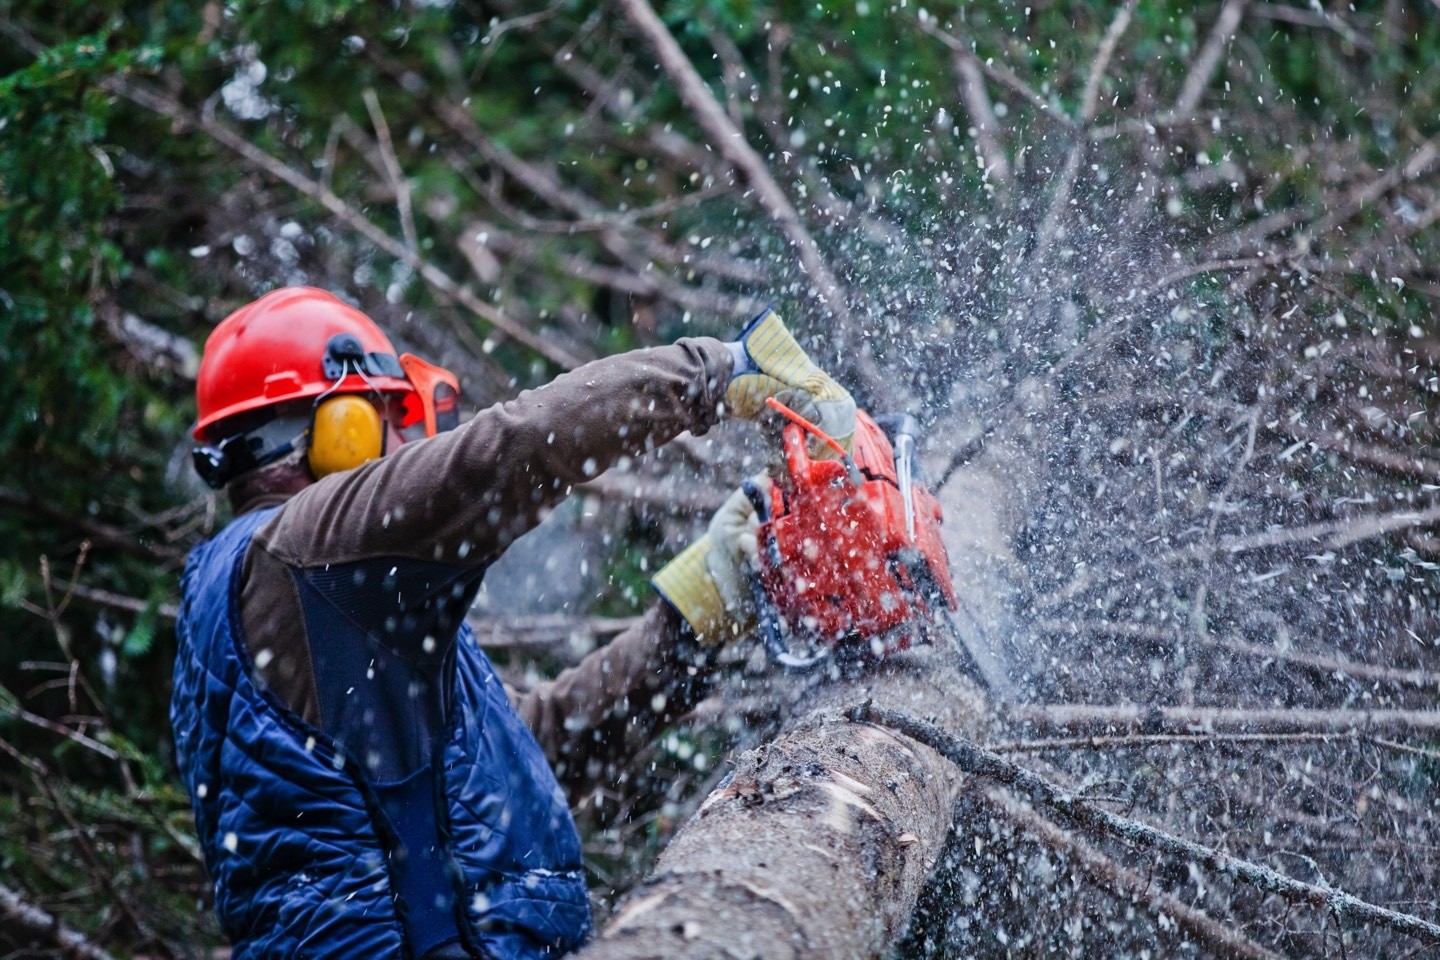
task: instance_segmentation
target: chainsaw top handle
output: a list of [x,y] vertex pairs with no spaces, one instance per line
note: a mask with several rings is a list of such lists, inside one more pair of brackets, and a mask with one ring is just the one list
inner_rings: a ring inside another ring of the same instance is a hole
[[768,397],[765,403],[801,430],[793,430],[787,427],[782,434],[788,469],[793,477],[802,471],[809,458],[802,430],[809,433],[831,448],[845,466],[850,483],[857,487],[862,484],[863,478],[854,460],[841,444],[825,432],[821,428],[774,397]]

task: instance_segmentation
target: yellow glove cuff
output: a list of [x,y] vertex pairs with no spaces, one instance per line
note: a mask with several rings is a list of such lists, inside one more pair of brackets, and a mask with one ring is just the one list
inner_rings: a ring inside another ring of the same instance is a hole
[[[759,384],[745,381],[765,379],[777,381],[784,386],[803,389],[818,402],[848,399],[848,393],[812,361],[787,328],[777,313],[768,309],[742,333],[741,341],[750,362],[758,372],[742,373],[732,379],[726,398],[730,403],[732,391],[741,397],[753,394]],[[766,396],[774,395],[773,388]],[[738,413],[741,406],[734,405]]]
[[[759,420],[767,413],[766,400],[779,394],[804,394],[808,406],[803,413],[848,450],[852,441],[855,419],[855,404],[849,393],[810,359],[773,310],[767,310],[750,324],[741,335],[740,343],[744,350],[747,367],[732,377],[725,394],[725,404],[732,414],[746,419]],[[824,444],[812,440],[813,455],[826,459],[833,455]]]
[[705,563],[712,546],[710,537],[706,535],[698,539],[662,568],[652,580],[652,585],[683,617],[701,644],[707,646],[724,644],[740,634],[740,627],[730,616]]

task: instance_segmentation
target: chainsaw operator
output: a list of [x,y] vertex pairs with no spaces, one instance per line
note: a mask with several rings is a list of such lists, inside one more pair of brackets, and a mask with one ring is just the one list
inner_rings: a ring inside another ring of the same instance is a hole
[[608,762],[696,702],[707,686],[716,648],[747,629],[747,557],[754,554],[754,512],[743,494],[731,495],[703,538],[656,575],[662,597],[636,625],[553,680],[519,696],[506,692],[464,620],[487,567],[577,484],[688,431],[701,434],[726,414],[758,419],[767,397],[781,394],[839,438],[854,431],[854,401],[805,356],[774,312],[762,313],[732,344],[704,337],[598,360],[458,423],[458,383],[451,373],[395,349],[371,319],[322,290],[286,287],[226,317],[207,340],[197,383],[196,468],[211,486],[227,490],[237,519],[192,552],[184,571],[172,716],[179,767],[190,793],[219,918],[237,960],[555,957],[583,943],[591,923],[579,841],[560,782],[574,788],[602,778]]

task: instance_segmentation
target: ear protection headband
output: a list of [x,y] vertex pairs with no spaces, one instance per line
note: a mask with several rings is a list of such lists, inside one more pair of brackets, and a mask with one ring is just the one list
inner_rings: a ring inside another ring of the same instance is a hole
[[[308,465],[317,479],[358,466],[385,453],[386,424],[381,412],[388,400],[370,379],[379,376],[407,379],[415,390],[392,401],[403,404],[399,427],[406,440],[430,436],[459,426],[459,388],[456,376],[411,354],[366,353],[356,336],[341,333],[329,338],[322,362],[322,373],[333,385],[314,399],[308,424],[296,435],[277,441],[273,424],[227,438],[214,447],[204,446],[193,449],[194,466],[207,485],[217,489],[242,474],[277,461],[292,453],[304,440]],[[351,373],[360,376],[372,389],[368,394],[334,393]]]

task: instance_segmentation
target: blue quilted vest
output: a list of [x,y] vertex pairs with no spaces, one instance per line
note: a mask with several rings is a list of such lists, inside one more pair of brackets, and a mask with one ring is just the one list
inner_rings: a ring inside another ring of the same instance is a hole
[[413,924],[401,888],[392,854],[401,835],[420,829],[437,838],[438,865],[427,881],[451,885],[453,915],[445,918],[471,956],[492,958],[556,957],[580,945],[591,929],[578,837],[564,797],[534,739],[513,710],[493,669],[467,627],[457,632],[444,727],[420,794],[432,800],[422,817],[398,825],[355,758],[255,685],[238,615],[242,562],[254,531],[274,512],[267,509],[243,516],[191,553],[184,573],[171,713],[179,769],[189,789],[204,857],[214,883],[216,912],[238,960],[352,960],[356,958],[413,958]]

